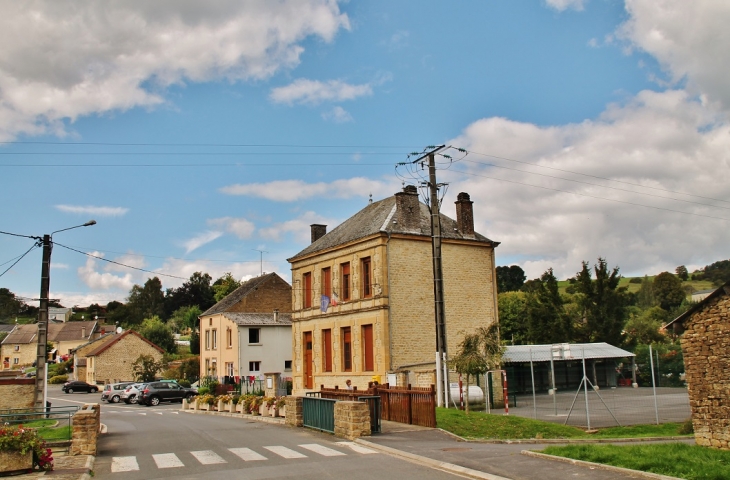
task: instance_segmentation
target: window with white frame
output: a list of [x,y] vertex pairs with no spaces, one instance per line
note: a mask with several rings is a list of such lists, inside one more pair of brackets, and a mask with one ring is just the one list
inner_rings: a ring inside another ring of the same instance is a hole
[[217,349],[217,331],[218,330],[214,329],[212,331],[212,349]]
[[20,345],[16,345],[15,344],[14,349],[16,352],[20,350]]

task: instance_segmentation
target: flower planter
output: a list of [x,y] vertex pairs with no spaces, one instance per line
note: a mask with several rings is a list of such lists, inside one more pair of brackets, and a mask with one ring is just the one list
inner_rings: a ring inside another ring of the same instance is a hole
[[261,405],[259,408],[259,412],[261,416],[269,417],[269,408],[265,405]]
[[33,465],[33,452],[30,451],[25,454],[21,454],[20,452],[4,451],[0,453],[0,473],[7,473],[32,469]]
[[269,415],[272,417],[279,417],[279,410],[276,406],[272,406],[270,407],[269,408]]
[[286,417],[286,405],[282,405],[284,406],[279,407],[279,416],[282,417]]
[[241,403],[239,403],[235,405],[235,413],[244,413],[243,410],[243,404]]
[[227,410],[227,404],[220,400],[218,400],[217,405],[217,411],[222,412]]

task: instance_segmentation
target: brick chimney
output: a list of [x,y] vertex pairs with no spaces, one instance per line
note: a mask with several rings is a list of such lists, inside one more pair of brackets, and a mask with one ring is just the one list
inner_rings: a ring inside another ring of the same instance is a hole
[[467,235],[474,235],[473,204],[468,193],[462,192],[458,194],[456,203],[456,211],[457,227],[460,234]]
[[315,224],[310,225],[311,231],[311,243],[313,243],[326,234],[327,225]]
[[420,228],[420,204],[419,204],[417,188],[412,185],[407,185],[402,192],[395,193],[396,207],[396,212],[394,216],[394,220],[401,229],[408,230],[415,230]]

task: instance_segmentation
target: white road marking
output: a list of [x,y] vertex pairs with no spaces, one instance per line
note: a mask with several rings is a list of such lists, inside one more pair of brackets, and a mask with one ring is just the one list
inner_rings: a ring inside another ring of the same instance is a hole
[[203,465],[218,464],[227,463],[224,459],[211,450],[205,451],[193,451],[189,452]]
[[146,413],[139,413],[139,415],[146,416]]
[[168,468],[183,467],[184,465],[182,461],[173,453],[168,453],[166,454],[153,454],[152,456],[159,469]]
[[245,461],[252,461],[267,460],[267,458],[259,454],[248,448],[229,448],[230,451]]
[[262,448],[264,448],[282,457],[287,459],[300,458],[307,458],[307,456],[295,451],[285,447],[281,446],[266,446]]
[[358,453],[365,454],[374,454],[379,453],[374,450],[360,445],[353,442],[337,442],[338,445],[346,446],[350,448],[354,451]]
[[161,412],[154,412],[159,415],[163,415],[163,413]]
[[346,454],[330,448],[317,444],[301,444],[298,446],[306,449],[324,456],[342,456]]
[[140,469],[135,456],[129,456],[125,457],[113,457],[111,467],[111,472],[115,473],[119,472],[136,471]]

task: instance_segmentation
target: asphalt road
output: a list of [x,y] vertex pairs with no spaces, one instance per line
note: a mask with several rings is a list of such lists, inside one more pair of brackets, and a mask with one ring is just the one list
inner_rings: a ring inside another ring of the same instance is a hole
[[[374,478],[423,479],[452,479],[454,475],[369,450],[330,435],[303,429],[297,429],[236,418],[189,414],[180,411],[180,404],[162,404],[156,407],[105,403],[101,404],[102,423],[107,426],[108,432],[100,438],[99,451],[94,468],[95,478],[129,480],[168,478],[196,479],[227,478],[286,478],[309,479],[344,478],[370,480]],[[57,386],[50,386],[48,396],[53,406],[74,405],[100,402],[100,394],[63,394]]]

